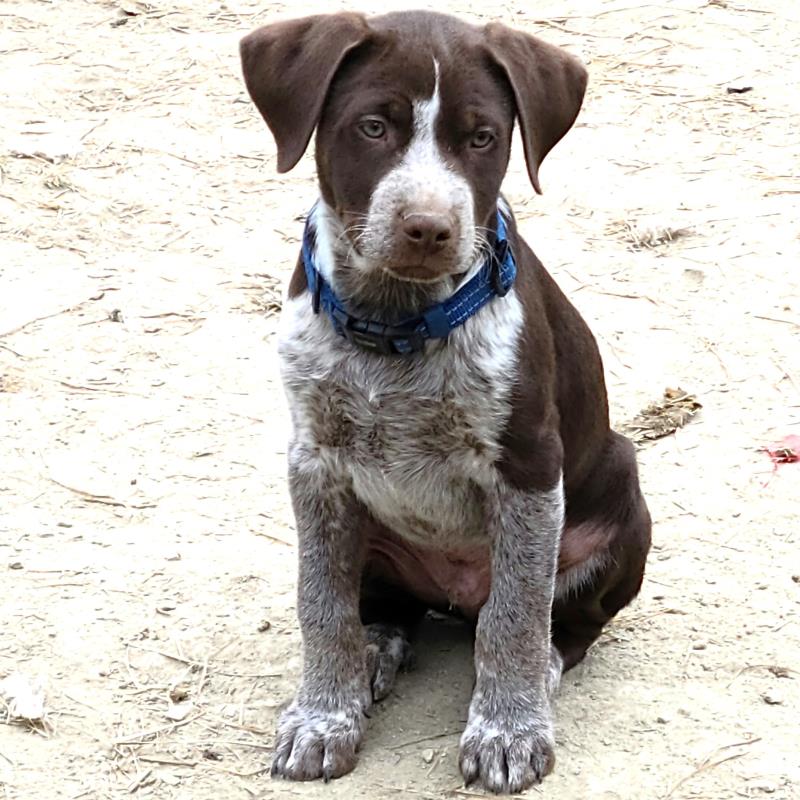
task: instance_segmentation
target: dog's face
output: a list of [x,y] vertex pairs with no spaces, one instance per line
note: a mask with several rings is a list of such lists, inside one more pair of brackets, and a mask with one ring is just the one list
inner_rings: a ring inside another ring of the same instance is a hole
[[353,265],[363,270],[387,270],[400,280],[435,281],[448,274],[460,273],[477,258],[483,230],[492,217],[508,159],[515,109],[509,86],[497,69],[473,41],[459,53],[463,63],[456,63],[454,54],[430,45],[414,50],[412,43],[420,40],[401,28],[391,37],[363,49],[339,69],[329,92],[317,130],[317,165],[323,197],[344,224],[354,252]]
[[447,16],[425,12],[409,12],[368,19],[354,14],[325,15],[267,26],[244,38],[241,47],[245,79],[252,97],[276,137],[280,172],[290,169],[301,156],[315,127],[317,165],[322,197],[335,216],[337,243],[346,243],[344,262],[365,277],[378,274],[413,283],[436,283],[480,263],[508,160],[514,118],[520,118],[529,172],[538,191],[538,164],[573,122],[582,101],[586,79],[582,66],[568,54],[529,36],[495,24],[480,29]]

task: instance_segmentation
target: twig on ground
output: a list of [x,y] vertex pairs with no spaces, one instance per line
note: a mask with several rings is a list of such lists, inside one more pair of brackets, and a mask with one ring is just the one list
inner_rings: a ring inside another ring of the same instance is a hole
[[388,745],[383,748],[387,750],[394,750],[421,743],[435,740],[459,734],[462,732],[460,728],[456,730],[446,731],[441,733],[417,738],[394,745]]
[[800,328],[800,323],[796,322],[796,321],[783,318],[772,317],[766,315],[754,314],[753,316],[756,318],[769,321],[786,324],[799,328]]
[[168,766],[174,766],[195,767],[198,763],[198,761],[187,761],[163,758],[149,755],[139,755],[139,760],[148,763],[153,763]]
[[37,317],[27,321],[14,328],[1,332],[0,333],[0,338],[2,338],[17,333],[38,322],[53,318],[74,311],[86,302],[90,302],[88,301],[83,301],[73,306],[68,307],[55,312]]
[[128,736],[119,738],[113,741],[115,745],[123,745],[144,744],[150,739],[164,733],[170,733],[178,728],[185,726],[201,718],[205,712],[202,712],[194,716],[162,726],[156,728],[140,730]]
[[212,764],[207,765],[214,771],[231,775],[242,778],[248,778],[257,776],[269,771],[271,766],[266,765],[254,770],[246,772],[242,772],[215,766]]
[[164,651],[144,646],[134,642],[128,642],[127,645],[128,648],[132,647],[136,649],[158,655],[173,661],[197,668],[201,667],[201,663],[191,659],[168,653]]
[[88,501],[116,507],[126,507],[126,504],[107,495],[100,495],[68,485],[47,474],[47,479],[57,485],[82,497]]
[[732,748],[749,746],[761,741],[761,737],[754,737],[754,738],[721,746],[715,750],[705,758],[697,768],[673,785],[669,791],[662,798],[662,800],[669,800],[680,787],[695,777],[722,764],[746,756],[747,752],[739,752],[714,760],[713,759],[723,751],[728,750]]
[[730,688],[737,679],[747,672],[763,669],[767,670],[777,677],[788,678],[792,673],[800,674],[796,671],[789,668],[776,665],[766,664],[755,664],[741,667],[726,686],[726,689]]

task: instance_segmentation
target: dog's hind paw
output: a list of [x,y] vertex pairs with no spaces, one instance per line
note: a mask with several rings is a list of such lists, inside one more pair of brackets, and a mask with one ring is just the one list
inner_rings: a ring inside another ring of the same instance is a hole
[[384,623],[374,623],[366,626],[367,646],[366,650],[367,662],[367,672],[370,677],[373,701],[377,702],[389,695],[395,684],[398,672],[409,669],[413,664],[413,653],[404,628]]

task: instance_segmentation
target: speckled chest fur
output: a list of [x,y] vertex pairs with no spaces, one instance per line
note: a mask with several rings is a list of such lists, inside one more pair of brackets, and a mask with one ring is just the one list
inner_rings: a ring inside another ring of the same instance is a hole
[[387,358],[355,350],[335,334],[327,319],[311,314],[307,295],[288,301],[283,313],[280,352],[283,378],[291,409],[293,426],[292,449],[295,458],[302,452],[323,460],[352,487],[355,495],[377,521],[408,542],[441,550],[456,550],[486,541],[483,497],[496,479],[495,465],[500,451],[499,439],[511,411],[509,395],[515,376],[517,342],[522,320],[521,306],[513,292],[501,301],[489,305],[445,341],[428,343],[426,353],[410,358]]

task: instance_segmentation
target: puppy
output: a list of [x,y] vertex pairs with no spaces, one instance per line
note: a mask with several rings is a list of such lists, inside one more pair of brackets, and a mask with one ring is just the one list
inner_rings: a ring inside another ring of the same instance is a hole
[[275,137],[280,173],[295,167],[315,130],[320,196],[306,223],[302,251],[287,291],[279,346],[283,380],[293,417],[288,473],[299,546],[298,614],[305,647],[301,687],[278,723],[272,774],[295,780],[336,778],[353,769],[370,703],[385,697],[410,657],[409,634],[427,609],[454,610],[475,621],[475,686],[458,758],[464,779],[496,792],[518,792],[540,781],[555,765],[551,697],[563,671],[580,661],[607,621],[639,591],[650,540],[650,518],[639,488],[633,446],[610,429],[602,365],[592,334],[518,233],[511,210],[500,196],[515,120],[520,124],[530,182],[539,193],[539,164],[575,121],[586,89],[586,71],[576,58],[538,39],[493,22],[480,28],[437,13],[408,12],[369,18],[351,13],[315,16],[262,27],[242,40],[241,53],[246,89]]

